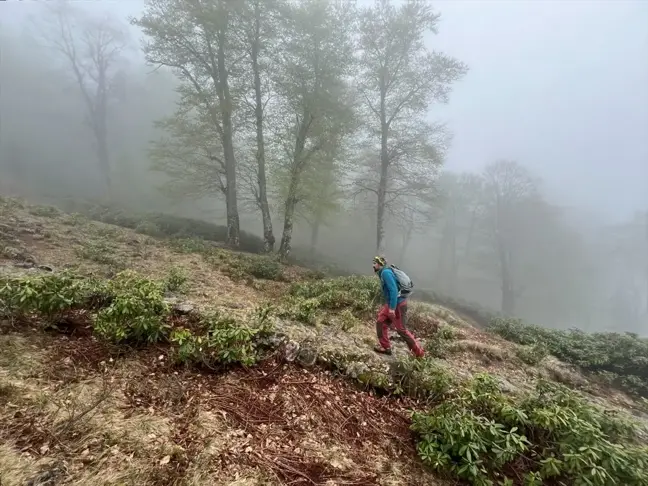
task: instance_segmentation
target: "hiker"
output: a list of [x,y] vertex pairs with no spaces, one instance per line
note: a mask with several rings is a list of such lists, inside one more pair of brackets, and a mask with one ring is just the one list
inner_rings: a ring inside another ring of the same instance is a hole
[[412,353],[418,358],[423,357],[424,351],[410,331],[406,330],[407,299],[413,286],[411,281],[404,272],[392,265],[388,266],[385,257],[377,256],[373,260],[373,269],[380,279],[383,294],[385,298],[385,303],[380,309],[377,316],[376,328],[379,345],[374,347],[374,351],[381,354],[391,355],[392,351],[388,332],[390,325],[393,325],[398,334],[404,339]]

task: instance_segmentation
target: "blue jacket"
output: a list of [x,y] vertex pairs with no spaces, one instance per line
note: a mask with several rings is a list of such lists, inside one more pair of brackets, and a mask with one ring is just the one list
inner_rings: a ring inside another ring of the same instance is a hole
[[394,273],[392,269],[386,266],[377,273],[381,281],[382,291],[386,303],[390,309],[395,309],[397,305],[404,301],[407,297],[399,296],[398,284]]

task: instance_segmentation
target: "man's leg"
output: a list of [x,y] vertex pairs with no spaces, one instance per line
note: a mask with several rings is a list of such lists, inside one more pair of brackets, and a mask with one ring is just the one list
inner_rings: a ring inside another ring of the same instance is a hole
[[397,306],[395,315],[394,326],[399,335],[404,339],[412,353],[417,357],[421,357],[424,355],[424,351],[410,331],[406,328],[407,320],[407,301],[404,301]]
[[380,346],[375,348],[375,351],[380,352],[391,353],[391,345],[389,337],[389,325],[390,321],[388,313],[388,306],[384,305],[378,313],[376,321],[376,330],[378,339]]

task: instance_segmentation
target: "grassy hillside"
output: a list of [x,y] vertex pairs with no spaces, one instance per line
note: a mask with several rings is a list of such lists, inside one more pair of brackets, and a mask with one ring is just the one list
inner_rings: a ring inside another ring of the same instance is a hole
[[[325,484],[390,485],[471,484],[646,484],[647,470],[645,381],[648,358],[645,341],[633,336],[552,332],[497,318],[488,329],[481,329],[463,308],[458,313],[437,303],[412,302],[410,325],[429,353],[425,360],[410,359],[404,344],[396,339],[393,357],[375,355],[373,316],[379,298],[376,278],[359,276],[329,278],[322,270],[282,264],[270,257],[226,250],[217,227],[162,215],[114,215],[106,210],[67,215],[53,208],[30,206],[13,199],[0,201],[0,484],[187,485],[210,484],[234,485]],[[256,251],[255,237],[247,235],[246,249]]]

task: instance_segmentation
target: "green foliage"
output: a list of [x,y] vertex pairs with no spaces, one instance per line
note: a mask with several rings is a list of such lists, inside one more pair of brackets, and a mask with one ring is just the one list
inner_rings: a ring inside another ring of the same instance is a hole
[[416,359],[409,356],[407,359],[396,362],[392,367],[391,376],[394,381],[396,394],[404,394],[411,397],[435,401],[440,400],[448,396],[455,384],[455,380],[452,374],[446,367],[436,360],[432,358]]
[[414,414],[412,427],[418,437],[417,450],[423,461],[438,471],[447,473],[477,485],[514,484],[512,478],[525,476],[527,480],[526,484],[542,484],[544,480],[559,484],[588,485],[607,485],[611,484],[642,485],[648,475],[648,448],[638,445],[635,433],[637,425],[589,404],[580,396],[560,385],[546,382],[540,382],[534,393],[519,400],[500,392],[497,380],[488,374],[477,375],[455,398],[445,401],[427,412]]
[[87,217],[79,213],[71,213],[65,217],[62,221],[63,224],[70,226],[76,226],[74,227],[82,226],[89,221]]
[[188,276],[184,270],[176,267],[172,267],[168,272],[167,276],[164,283],[164,289],[169,292],[181,292],[185,290],[187,286]]
[[269,318],[269,309],[265,308],[255,309],[254,314],[247,324],[239,322],[234,318],[217,313],[204,317],[202,324],[206,329],[206,333],[202,335],[196,335],[187,329],[175,329],[171,336],[171,342],[177,345],[177,358],[180,363],[195,364],[211,368],[235,364],[250,366],[256,363],[261,355],[259,343],[260,339],[268,335],[272,329],[272,324]]
[[169,241],[171,248],[179,253],[187,254],[194,253],[203,253],[207,254],[214,250],[214,245],[206,240],[194,237],[192,238],[174,238]]
[[313,325],[316,323],[317,312],[321,306],[321,302],[316,298],[307,298],[293,297],[291,296],[286,299],[281,307],[278,311],[278,316],[289,318],[306,324]]
[[320,311],[326,311],[329,316],[331,312],[339,312],[342,328],[348,330],[357,324],[357,318],[365,317],[368,312],[373,310],[380,294],[378,279],[365,277],[352,276],[332,279],[324,279],[293,283],[290,288],[289,293],[278,310],[278,316],[293,319],[311,325],[315,324]]
[[284,280],[284,273],[283,266],[277,258],[273,256],[228,251],[218,247],[208,241],[198,238],[174,238],[171,242],[173,248],[180,253],[201,253],[209,263],[217,267],[225,274],[234,280],[239,280],[251,277],[261,279],[279,281]]
[[61,211],[57,208],[52,206],[33,206],[28,209],[29,213],[35,216],[53,218],[61,215]]
[[[0,313],[10,317],[28,316],[34,314],[53,322],[66,312],[77,309],[96,310],[94,318],[94,330],[98,337],[114,342],[151,343],[169,338],[176,346],[180,362],[200,364],[210,367],[238,363],[246,365],[254,364],[261,355],[261,342],[268,337],[273,328],[268,307],[259,307],[243,322],[218,313],[202,317],[194,328],[205,330],[197,335],[187,329],[172,329],[170,322],[170,306],[164,299],[164,291],[169,281],[159,282],[144,278],[131,271],[124,271],[108,282],[77,278],[67,274],[52,274],[34,277],[8,278],[0,280]],[[176,282],[181,281],[181,277],[174,277]]]
[[345,309],[338,315],[341,330],[345,331],[349,331],[361,323],[361,322],[353,313],[350,309]]
[[104,241],[87,241],[82,243],[81,247],[75,249],[76,254],[81,258],[101,264],[110,266],[114,268],[123,269],[125,266],[123,261],[118,259],[115,248]]
[[547,357],[549,353],[548,349],[544,343],[536,343],[533,345],[525,346],[521,346],[516,349],[516,356],[522,361],[527,364],[531,366],[535,366],[539,364]]
[[132,272],[127,271],[119,274],[107,284],[106,289],[107,293],[112,296],[110,304],[97,313],[94,326],[96,332],[100,336],[114,342],[156,342],[166,337],[170,328],[166,320],[170,311],[170,307],[164,300],[164,287],[162,283],[143,278]]
[[250,259],[246,266],[246,269],[249,274],[256,278],[270,280],[283,280],[283,269],[281,263],[276,259],[269,257],[257,257]]
[[[172,238],[195,238],[213,242],[227,242],[227,226],[217,225],[201,220],[160,213],[140,213],[126,209],[99,205],[79,204],[70,204],[69,209],[82,214],[93,220],[115,225],[135,230],[151,236],[162,236]],[[241,231],[240,236],[240,250],[253,253],[263,253],[263,239],[255,235]]]
[[210,263],[217,267],[225,274],[234,280],[239,280],[251,277],[261,279],[279,281],[284,280],[284,275],[283,266],[276,257],[272,256],[229,252],[221,249],[212,249],[207,258]]
[[139,222],[134,229],[137,233],[143,234],[155,237],[162,236],[163,234],[160,228],[154,222],[144,220]]
[[80,307],[87,301],[89,294],[89,289],[84,281],[76,278],[69,274],[51,274],[29,277],[0,279],[0,311],[7,316],[26,316],[30,314],[37,314],[49,322],[56,320],[63,313],[72,309]]
[[358,313],[365,313],[373,310],[380,297],[380,287],[378,279],[370,277],[358,276],[350,276],[331,279],[294,283],[288,293],[295,298],[308,299],[317,299],[320,308],[331,310],[339,310],[347,307]]
[[427,354],[433,357],[440,358],[446,357],[449,351],[449,346],[456,338],[456,332],[450,325],[441,325],[438,330],[427,342],[425,348]]
[[607,333],[597,333],[591,334],[578,330],[555,330],[522,323],[519,319],[496,318],[490,323],[489,330],[508,340],[523,345],[544,347],[553,355],[564,362],[578,366],[587,371],[595,373],[606,372],[613,373],[620,378],[615,382],[629,391],[648,397],[648,339],[639,337],[635,334]]

